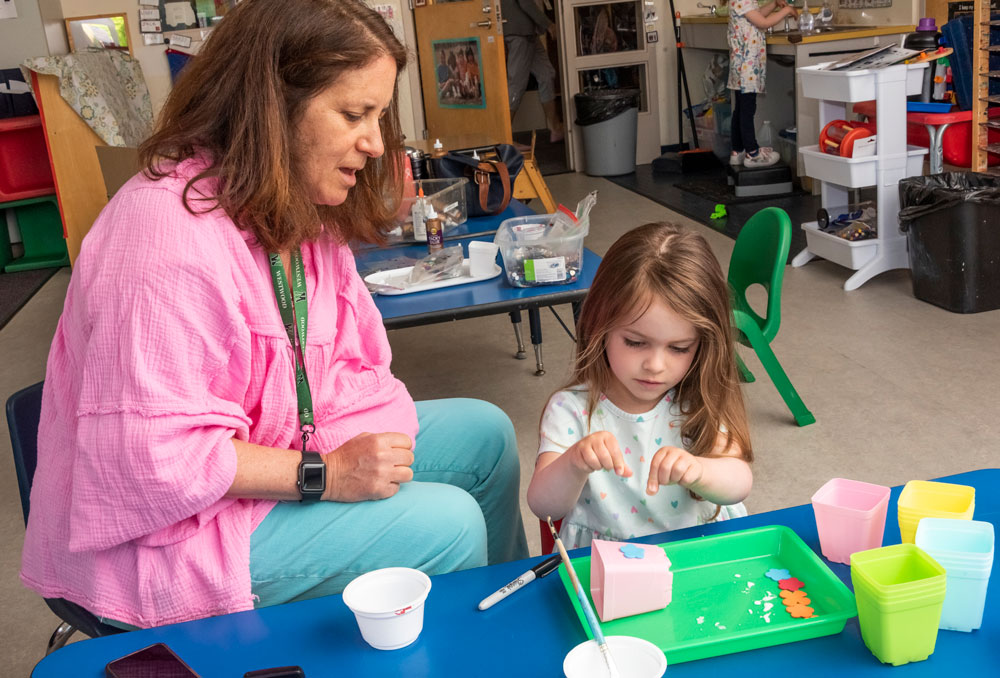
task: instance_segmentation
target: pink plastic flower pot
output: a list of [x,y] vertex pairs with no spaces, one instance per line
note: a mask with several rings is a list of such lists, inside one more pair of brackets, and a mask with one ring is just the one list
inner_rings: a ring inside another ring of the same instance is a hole
[[890,488],[873,484],[835,477],[829,481],[812,496],[812,503],[823,555],[830,561],[849,564],[852,553],[881,547],[890,492]]

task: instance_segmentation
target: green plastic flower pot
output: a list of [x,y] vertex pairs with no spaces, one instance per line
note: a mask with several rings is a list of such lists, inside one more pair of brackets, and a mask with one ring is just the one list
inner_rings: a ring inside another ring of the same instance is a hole
[[925,659],[934,651],[945,595],[946,572],[940,565],[919,548],[911,544],[900,544],[852,554],[851,558],[852,576],[858,610],[859,624],[863,640],[873,655],[881,661],[895,666]]

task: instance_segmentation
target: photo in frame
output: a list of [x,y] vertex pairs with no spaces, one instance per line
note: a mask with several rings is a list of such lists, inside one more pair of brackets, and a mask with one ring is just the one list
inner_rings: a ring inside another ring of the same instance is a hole
[[432,46],[435,69],[435,76],[438,104],[444,108],[476,108],[481,109],[486,107],[483,85],[482,61],[479,37],[433,41]]

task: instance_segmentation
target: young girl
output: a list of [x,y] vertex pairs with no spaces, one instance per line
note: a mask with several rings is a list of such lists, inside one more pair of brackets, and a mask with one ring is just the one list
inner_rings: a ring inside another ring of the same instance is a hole
[[758,147],[754,127],[754,119],[756,111],[756,94],[764,92],[766,61],[765,29],[775,25],[788,16],[798,17],[798,11],[784,0],[775,0],[759,8],[757,0],[730,0],[728,35],[730,51],[730,65],[728,88],[734,90],[734,97],[731,133],[732,147],[730,164],[751,167],[766,167],[776,164],[780,158],[779,154],[770,147]]
[[745,411],[736,370],[728,284],[704,237],[672,224],[653,222],[626,233],[611,247],[598,269],[579,318],[577,349],[570,383],[551,397],[541,418],[539,454],[527,495],[530,508],[539,517],[563,518],[560,536],[569,547],[587,546],[593,538],[621,540],[747,514],[740,503],[750,492],[752,455]]

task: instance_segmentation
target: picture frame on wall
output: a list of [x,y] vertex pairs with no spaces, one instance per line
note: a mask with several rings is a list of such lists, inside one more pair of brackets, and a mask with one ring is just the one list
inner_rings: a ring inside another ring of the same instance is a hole
[[159,8],[162,31],[171,31],[198,28],[196,0],[159,0]]

